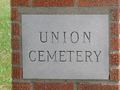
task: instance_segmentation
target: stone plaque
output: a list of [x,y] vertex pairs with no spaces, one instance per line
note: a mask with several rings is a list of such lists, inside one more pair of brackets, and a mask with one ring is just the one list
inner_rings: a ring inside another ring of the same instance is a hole
[[22,18],[22,49],[23,71],[23,78],[28,79],[108,79],[109,77],[109,26],[108,15],[36,15],[24,15],[23,13]]

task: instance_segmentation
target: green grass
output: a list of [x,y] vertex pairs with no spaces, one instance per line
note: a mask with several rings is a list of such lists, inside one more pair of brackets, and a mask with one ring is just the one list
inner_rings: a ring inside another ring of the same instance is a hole
[[11,80],[12,82],[11,73],[11,27],[10,12],[10,0],[0,0],[0,90],[11,90]]

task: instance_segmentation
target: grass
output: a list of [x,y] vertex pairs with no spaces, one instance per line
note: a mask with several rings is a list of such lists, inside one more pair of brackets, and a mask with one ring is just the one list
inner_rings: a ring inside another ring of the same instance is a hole
[[12,82],[11,73],[11,27],[10,12],[10,0],[0,0],[0,90],[11,90],[11,80]]

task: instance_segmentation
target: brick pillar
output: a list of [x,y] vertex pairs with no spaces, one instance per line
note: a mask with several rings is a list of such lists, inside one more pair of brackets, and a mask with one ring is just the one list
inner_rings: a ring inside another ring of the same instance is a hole
[[[11,42],[12,54],[12,79],[13,77],[12,86],[12,90],[120,90],[119,86],[120,74],[120,67],[119,69],[120,61],[120,55],[119,51],[120,47],[120,36],[119,38],[120,30],[120,22],[119,24],[120,16],[120,10],[119,6],[120,4],[120,0],[11,0],[11,22],[12,20],[11,29],[11,33],[12,37]],[[23,76],[23,69],[22,50],[22,45],[21,40],[22,36],[21,29],[22,31],[21,20],[22,20],[21,15],[24,14],[71,14],[99,14],[105,14],[109,15],[109,25],[110,31],[109,36],[109,41],[110,61],[109,59],[110,67],[109,76],[110,76],[108,80],[93,80],[81,79],[75,80],[63,79],[57,80],[59,79],[24,79]]]

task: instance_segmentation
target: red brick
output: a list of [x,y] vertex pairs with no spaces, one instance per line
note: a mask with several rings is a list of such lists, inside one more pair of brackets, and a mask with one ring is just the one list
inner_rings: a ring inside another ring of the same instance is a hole
[[34,90],[74,90],[74,83],[58,82],[35,82],[34,85]]
[[18,79],[22,78],[22,67],[14,66],[12,68],[12,78],[20,78]]
[[31,90],[31,83],[29,82],[12,82],[12,90]]
[[11,31],[12,29],[11,34],[14,35],[20,35],[20,24],[18,23],[12,23],[11,26]]
[[116,9],[112,9],[111,12],[111,20],[120,20],[120,8]]
[[89,6],[115,6],[120,5],[119,0],[78,0],[78,5],[82,7]]
[[105,84],[81,84],[80,83],[79,88],[78,90],[119,90],[119,85]]
[[119,35],[120,33],[120,23],[112,23],[111,26],[111,35]]
[[15,37],[13,39],[12,37],[11,44],[11,48],[17,50],[21,49],[20,48],[20,43],[19,38]]
[[11,10],[11,20],[14,21],[19,21],[19,17],[18,10],[19,9],[13,8]]
[[74,0],[33,0],[33,6],[74,6]]
[[120,65],[120,53],[111,53],[110,56],[111,65]]
[[120,68],[111,68],[110,75],[110,80],[115,81],[119,81],[120,79]]
[[11,6],[30,6],[30,0],[11,0]]
[[111,41],[111,50],[119,50],[120,48],[120,38],[112,38]]
[[12,64],[20,64],[20,52],[12,52]]

